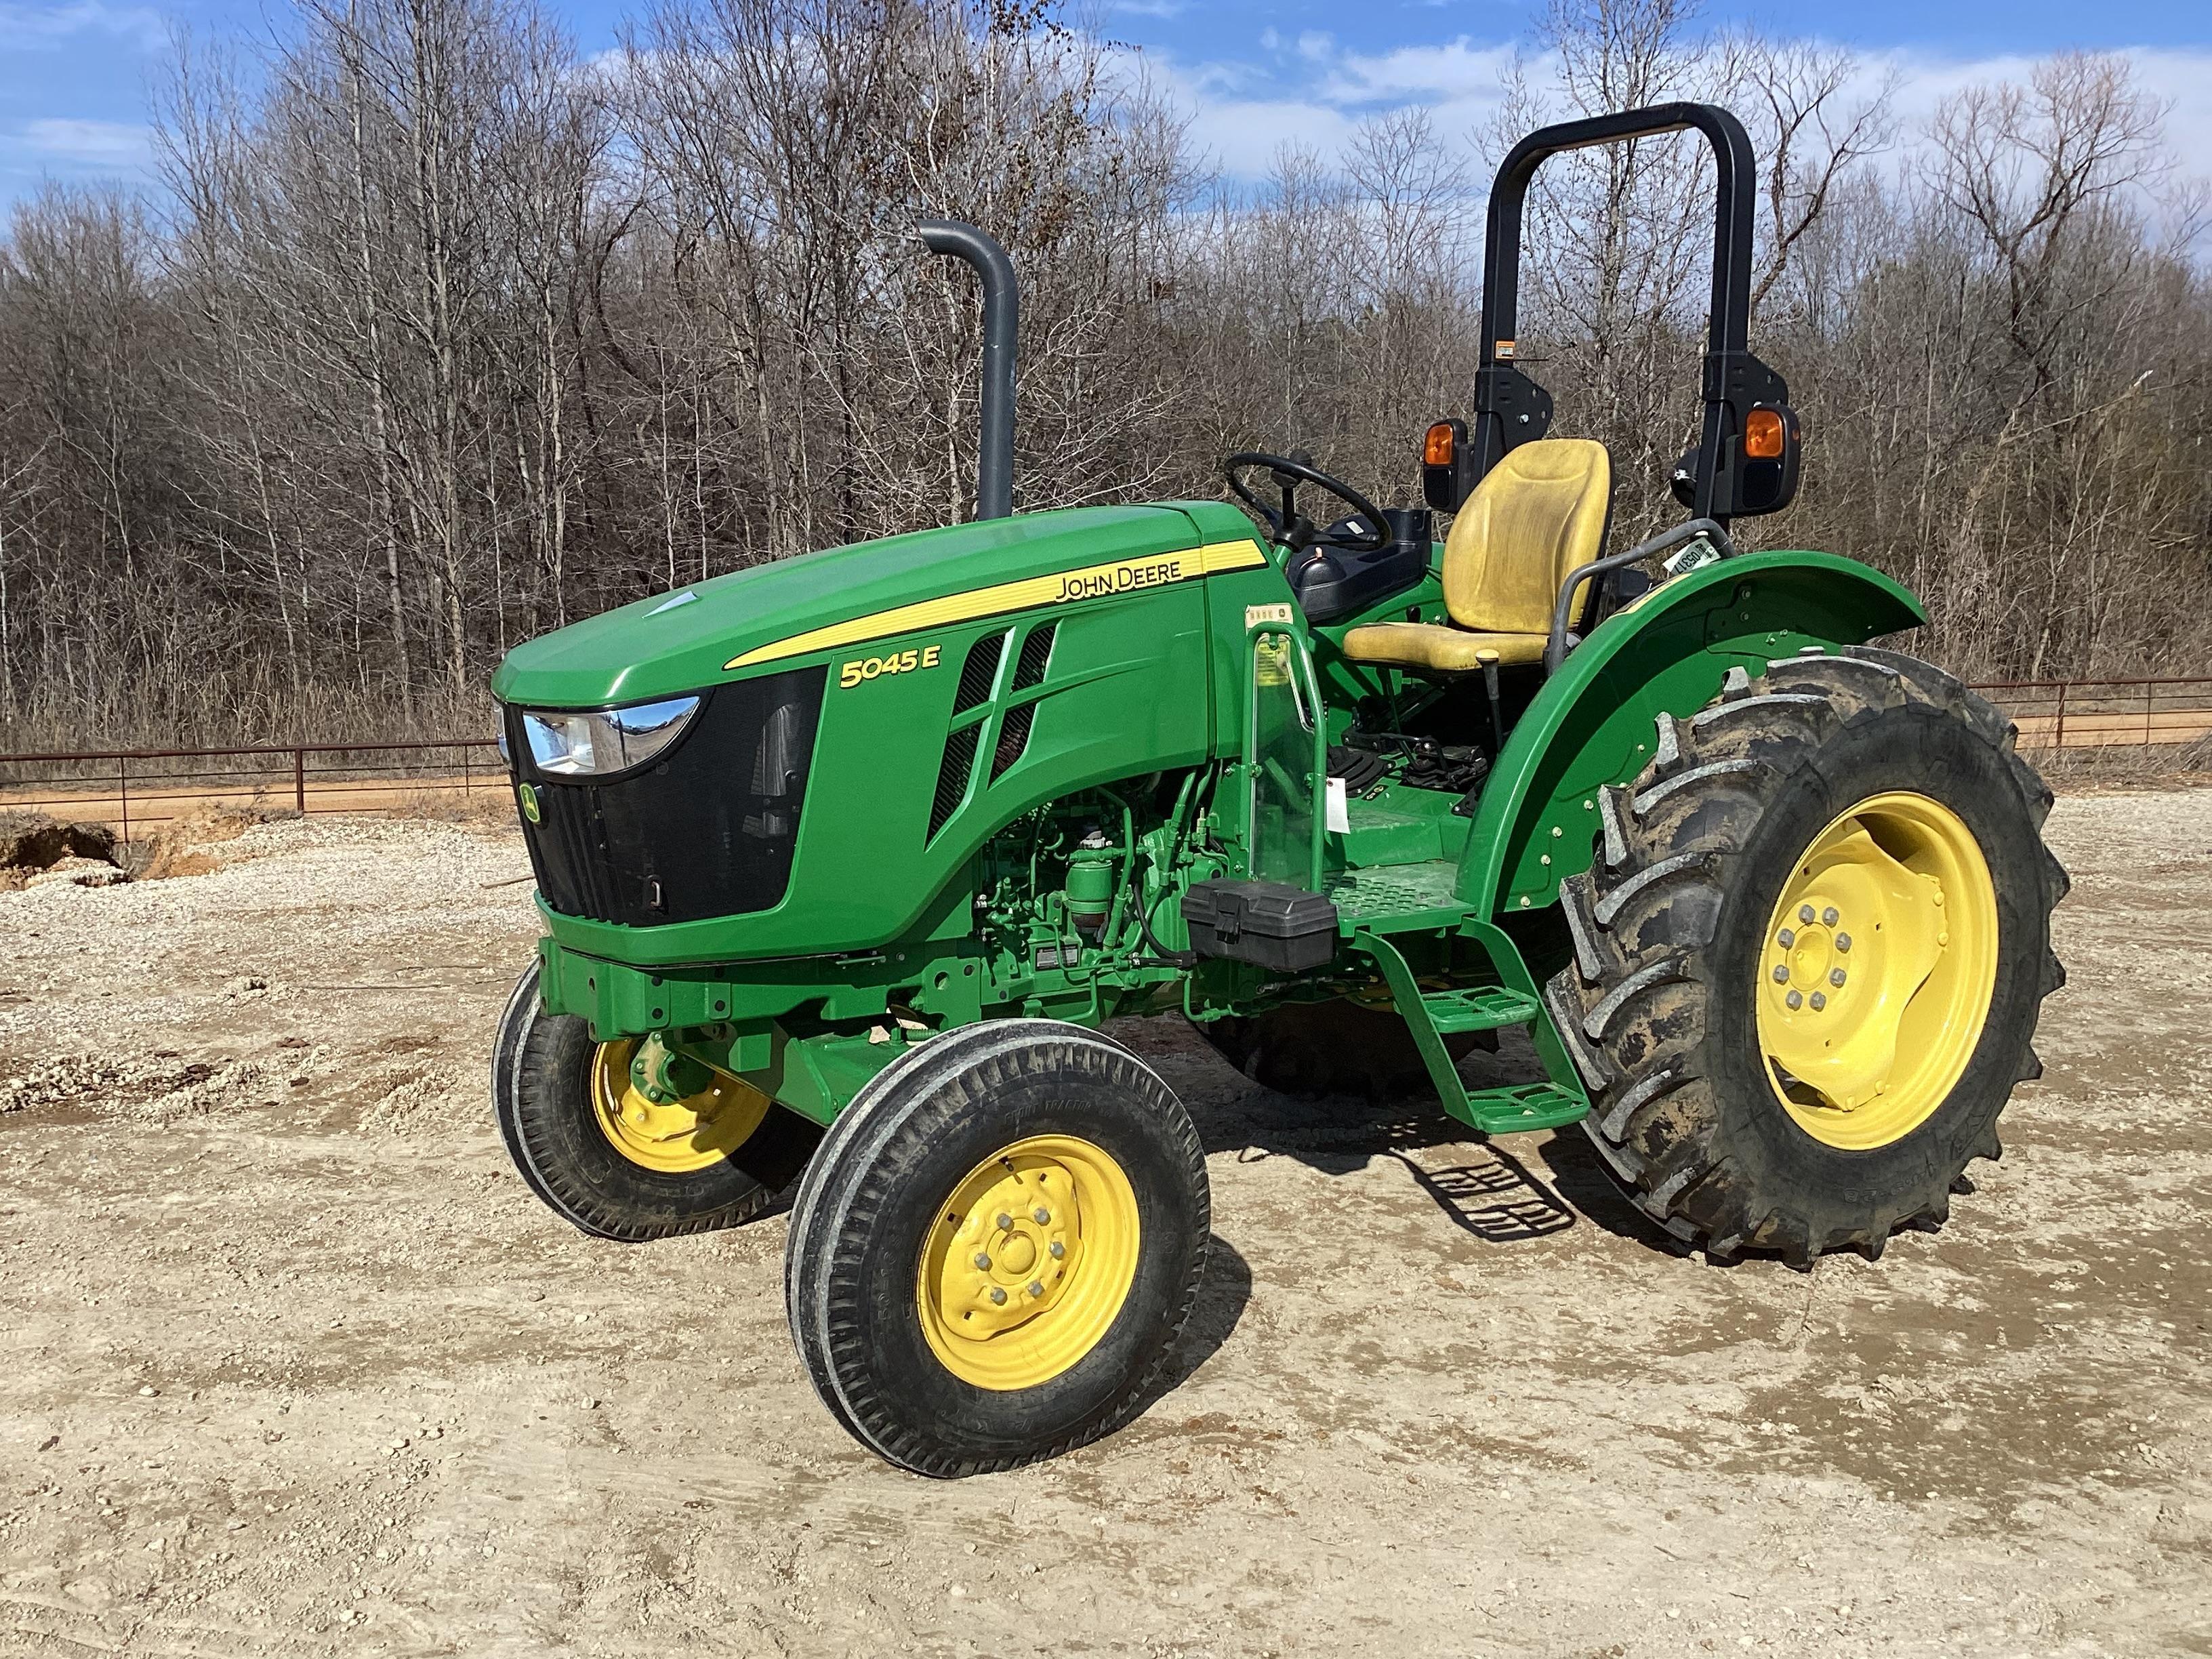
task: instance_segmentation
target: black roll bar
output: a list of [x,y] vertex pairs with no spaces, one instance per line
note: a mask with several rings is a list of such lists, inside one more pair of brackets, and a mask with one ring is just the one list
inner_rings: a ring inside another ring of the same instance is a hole
[[1717,173],[1711,304],[1703,379],[1705,412],[1690,508],[1698,518],[1725,522],[1747,510],[1741,496],[1740,453],[1744,417],[1754,404],[1787,406],[1787,385],[1747,349],[1756,192],[1755,163],[1748,135],[1736,117],[1716,106],[1684,100],[1546,126],[1520,139],[1499,166],[1489,203],[1472,465],[1464,486],[1470,489],[1509,449],[1545,434],[1553,410],[1551,395],[1515,366],[1522,230],[1527,188],[1540,163],[1563,151],[1689,130],[1703,133],[1713,151]]
[[917,232],[932,252],[963,260],[975,270],[982,285],[982,358],[976,516],[980,520],[1008,517],[1012,512],[1016,356],[1018,319],[1018,291],[1013,265],[1002,245],[972,223],[933,218],[918,222]]

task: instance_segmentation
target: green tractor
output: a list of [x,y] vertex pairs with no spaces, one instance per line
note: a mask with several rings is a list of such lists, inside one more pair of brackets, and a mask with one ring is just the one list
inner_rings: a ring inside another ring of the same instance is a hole
[[[1737,553],[1726,526],[1791,500],[1801,441],[1784,380],[1747,349],[1754,167],[1745,130],[1723,109],[1681,103],[1541,129],[1506,156],[1489,204],[1482,362],[1468,416],[1431,428],[1421,452],[1424,507],[1380,507],[1301,455],[1229,457],[1233,505],[1206,501],[1012,514],[1015,283],[1004,251],[972,226],[931,221],[922,239],[980,274],[986,347],[977,520],[747,569],[607,613],[518,647],[494,682],[546,934],[501,1021],[493,1066],[497,1121],[523,1179],[586,1234],[635,1242],[744,1223],[791,1188],[786,1300],[794,1343],[821,1400],[854,1437],[895,1465],[938,1477],[1011,1468],[1109,1433],[1146,1401],[1199,1288],[1211,1232],[1204,1150],[1185,1109],[1152,1067],[1098,1029],[1129,1015],[1185,1017],[1240,1069],[1283,1089],[1357,1096],[1422,1083],[1480,1134],[1578,1126],[1628,1200],[1686,1251],[1776,1255],[1792,1266],[1941,1224],[2014,1085],[2039,1072],[2031,1042],[2042,998],[2061,982],[2048,920],[2068,884],[2039,835],[2051,799],[1996,711],[1940,669],[1868,643],[1924,619],[1912,595],[1866,564],[1820,552]],[[1686,521],[1637,547],[1606,552],[1611,464],[1598,443],[1547,437],[1551,398],[1513,363],[1522,202],[1536,166],[1560,150],[1688,129],[1711,143],[1719,185],[1702,434],[1674,475]],[[1468,1046],[1517,1026],[1530,1036],[1541,1077],[1470,1088],[1455,1064]]]

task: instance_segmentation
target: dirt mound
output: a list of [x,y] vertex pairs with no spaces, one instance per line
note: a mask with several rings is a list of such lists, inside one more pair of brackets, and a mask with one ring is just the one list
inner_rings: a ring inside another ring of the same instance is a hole
[[148,881],[204,874],[221,867],[222,860],[203,849],[236,840],[263,823],[298,819],[301,815],[295,811],[263,809],[228,805],[198,808],[174,820],[154,834],[128,844],[121,858],[131,881]]
[[0,812],[0,869],[23,872],[43,872],[67,859],[95,860],[112,866],[115,862],[116,836],[107,826],[62,821],[38,813]]

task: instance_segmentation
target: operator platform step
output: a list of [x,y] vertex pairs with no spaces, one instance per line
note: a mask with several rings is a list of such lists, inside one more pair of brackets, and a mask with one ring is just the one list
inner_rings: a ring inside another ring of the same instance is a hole
[[1538,1007],[1536,999],[1500,986],[1484,986],[1424,994],[1420,1000],[1434,1030],[1441,1036],[1492,1030],[1526,1024],[1536,1017]]

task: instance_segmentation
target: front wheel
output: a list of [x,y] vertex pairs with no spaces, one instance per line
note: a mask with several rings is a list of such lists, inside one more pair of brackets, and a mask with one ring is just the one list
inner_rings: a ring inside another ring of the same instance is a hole
[[624,1242],[639,1242],[737,1225],[759,1214],[797,1176],[820,1132],[737,1079],[714,1073],[681,1098],[639,1089],[632,1074],[635,1039],[595,1042],[584,1019],[548,1012],[539,995],[539,964],[532,962],[510,998],[495,1040],[492,1080],[495,1115],[510,1158],[534,1194],[587,1236]]
[[1180,1103],[1147,1065],[1116,1044],[1082,1028],[1036,1019],[973,1025],[929,1041],[894,1061],[837,1118],[800,1188],[790,1221],[786,1299],[793,1341],[821,1400],[854,1437],[896,1467],[945,1478],[1008,1468],[1078,1447],[1116,1429],[1139,1409],[1194,1301],[1209,1237],[1210,1194],[1200,1140]]
[[1605,1166],[1639,1209],[1680,1242],[1724,1260],[1745,1249],[1772,1250],[1798,1267],[1840,1247],[1875,1258],[1896,1228],[1939,1226],[1967,1162],[2001,1154],[1995,1123],[2015,1084],[2041,1073],[2031,1044],[2043,998],[2064,981],[2050,945],[2050,914],[2069,884],[2039,836],[2051,792],[2013,751],[2014,731],[1996,709],[1939,669],[1891,652],[1857,649],[1775,662],[1758,681],[1733,670],[1718,699],[1687,722],[1662,715],[1653,760],[1631,788],[1603,791],[1597,862],[1560,890],[1575,957],[1547,989],[1553,1014],[1590,1088],[1594,1107],[1583,1127]]

